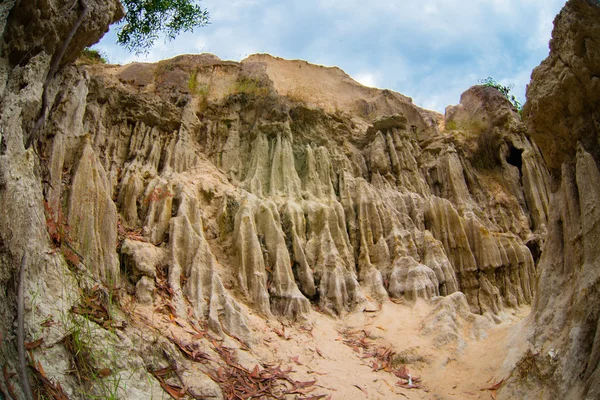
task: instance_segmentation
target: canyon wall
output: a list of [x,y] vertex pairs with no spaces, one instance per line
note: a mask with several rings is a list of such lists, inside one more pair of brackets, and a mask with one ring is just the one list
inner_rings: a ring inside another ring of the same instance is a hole
[[[25,148],[42,107],[44,86],[52,59],[81,12],[81,4],[56,0],[2,4],[3,24],[0,95],[0,284],[0,325],[3,335],[0,363],[16,369],[15,330],[18,267],[26,251],[25,330],[27,342],[44,339],[32,352],[52,382],[59,382],[69,396],[106,395],[107,387],[97,384],[90,389],[72,373],[73,343],[82,338],[103,363],[92,367],[99,372],[108,368],[122,398],[145,398],[162,390],[150,372],[175,363],[191,363],[181,355],[171,333],[156,329],[140,315],[147,309],[181,326],[204,326],[217,338],[233,338],[251,347],[261,335],[252,328],[252,317],[300,321],[317,311],[337,318],[391,300],[409,302],[464,292],[471,311],[499,323],[508,309],[533,304],[532,329],[547,329],[549,316],[559,318],[555,310],[566,292],[559,295],[554,253],[566,254],[559,270],[580,270],[582,283],[594,269],[595,198],[597,143],[590,139],[585,111],[597,109],[592,88],[582,94],[590,97],[581,106],[579,149],[561,148],[569,162],[553,162],[556,143],[543,139],[556,124],[545,121],[535,107],[554,118],[554,89],[537,83],[536,71],[525,110],[527,127],[511,104],[495,89],[478,85],[464,92],[459,105],[447,108],[445,116],[416,107],[409,98],[393,91],[363,87],[340,70],[256,54],[239,63],[223,61],[211,55],[187,55],[153,64],[106,65],[74,60],[84,46],[92,44],[123,11],[116,2],[86,2],[91,12],[70,43],[60,70],[47,84],[48,118],[29,149]],[[574,350],[586,347],[597,314],[592,307],[586,315],[564,313],[562,323],[586,327],[571,337]],[[186,380],[219,397],[218,386],[200,369],[190,368]],[[597,81],[591,68],[584,71],[572,56],[574,80]],[[597,48],[586,39],[576,49]],[[590,345],[586,362],[598,359]],[[576,293],[582,302],[593,287]],[[563,232],[576,242],[563,246]],[[569,7],[594,7],[583,0]],[[558,95],[566,109],[573,103]],[[563,220],[576,218],[581,228]],[[543,143],[541,151],[528,135]]]
[[600,398],[600,262],[598,248],[600,237],[599,193],[600,175],[599,128],[600,112],[600,7],[597,1],[570,0],[555,20],[549,57],[533,71],[523,112],[531,137],[539,144],[543,156],[552,173],[552,188],[547,241],[539,265],[538,293],[534,301],[531,316],[523,323],[521,337],[526,338],[526,353],[518,362],[501,393],[507,398],[526,397],[536,392],[536,398],[594,399]]

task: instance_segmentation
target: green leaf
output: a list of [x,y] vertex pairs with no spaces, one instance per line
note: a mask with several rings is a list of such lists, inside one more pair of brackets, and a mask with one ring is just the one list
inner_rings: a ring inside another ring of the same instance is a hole
[[514,87],[514,83],[507,86],[502,85],[495,80],[495,79],[491,77],[487,77],[487,78],[479,80],[479,83],[485,86],[494,88],[498,90],[506,99],[510,101],[520,114],[522,109],[522,105],[520,101],[516,97],[510,93]]
[[160,35],[164,35],[170,41],[183,32],[192,32],[195,28],[204,26],[209,23],[209,15],[207,10],[203,9],[192,0],[121,0],[126,10],[124,22],[117,34],[117,43],[125,47],[128,51],[138,54],[144,54],[148,52]]

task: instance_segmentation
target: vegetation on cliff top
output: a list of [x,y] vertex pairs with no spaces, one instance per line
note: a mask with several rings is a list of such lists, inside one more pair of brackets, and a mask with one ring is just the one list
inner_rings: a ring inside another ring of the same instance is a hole
[[515,95],[510,93],[513,88],[514,88],[514,84],[512,84],[505,86],[501,84],[491,77],[487,77],[487,78],[479,80],[479,83],[485,86],[492,87],[498,90],[506,99],[510,101],[521,115],[522,109],[522,103],[517,99]]

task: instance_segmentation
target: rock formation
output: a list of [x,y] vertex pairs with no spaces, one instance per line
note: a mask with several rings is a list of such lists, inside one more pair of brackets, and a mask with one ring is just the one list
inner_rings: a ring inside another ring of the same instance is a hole
[[[69,373],[70,341],[76,334],[86,336],[92,351],[104,354],[107,365],[93,365],[94,370],[111,369],[113,380],[125,383],[118,394],[127,398],[147,398],[157,382],[145,372],[196,361],[202,351],[175,341],[173,331],[146,330],[137,309],[155,310],[174,326],[198,329],[197,337],[211,334],[251,346],[258,340],[250,322],[255,317],[301,321],[317,310],[337,318],[390,299],[433,299],[443,317],[431,317],[426,329],[438,331],[441,318],[466,321],[479,327],[502,318],[506,309],[534,303],[539,316],[548,305],[551,289],[536,297],[538,262],[549,264],[550,252],[564,251],[575,265],[594,265],[595,203],[593,183],[597,176],[597,143],[585,136],[591,122],[577,113],[581,150],[563,149],[578,160],[564,165],[563,198],[550,207],[551,177],[542,159],[555,157],[551,144],[538,150],[513,106],[496,89],[476,86],[463,93],[460,105],[446,109],[446,116],[415,107],[410,99],[396,92],[363,87],[340,70],[256,54],[237,64],[209,55],[187,55],[153,64],[134,63],[126,66],[70,63],[84,46],[95,41],[122,12],[118,3],[87,0],[93,14],[76,33],[60,71],[48,85],[49,115],[32,149],[24,149],[42,104],[42,91],[51,60],[74,22],[78,10],[59,0],[46,0],[38,17],[39,2],[26,0],[2,4],[3,25],[0,91],[0,283],[9,290],[0,292],[0,325],[7,333],[16,313],[14,276],[23,251],[28,253],[25,312],[27,337],[45,339],[35,355],[52,381],[59,382],[70,396],[78,397],[86,387]],[[545,244],[546,232],[555,230],[563,219],[577,219],[582,231],[569,222],[563,225],[575,247],[568,250],[556,233]],[[201,370],[190,368],[191,381],[208,393],[218,393],[215,383]],[[537,103],[545,110],[546,87],[536,86],[535,73],[526,117]],[[109,309],[113,296],[118,297],[117,308],[101,316],[85,311],[91,297]],[[9,345],[0,354],[1,364],[15,365],[16,354]],[[528,119],[535,135],[554,124],[536,122],[537,115]],[[572,73],[595,83],[591,68]],[[578,321],[598,321],[591,315],[568,317]],[[575,340],[584,343],[592,331],[587,328]],[[592,7],[587,2],[570,1],[571,7]],[[95,385],[93,395],[105,396],[104,387]],[[34,37],[24,25],[32,19]],[[540,283],[549,284],[545,267]],[[587,102],[582,112],[597,107]]]
[[600,239],[599,211],[600,155],[599,149],[600,87],[600,7],[597,1],[585,0],[570,0],[554,21],[549,57],[533,71],[524,108],[524,117],[532,137],[539,144],[543,156],[552,173],[552,188],[547,239],[539,266],[538,294],[533,304],[532,313],[522,326],[526,353],[519,359],[505,387],[500,393],[508,398],[525,397],[530,393],[539,393],[538,398],[593,399],[600,398],[600,277],[598,244]]
[[[314,97],[334,95],[310,91],[305,100],[301,88],[291,86],[284,73],[297,73],[295,63],[264,56],[253,56],[239,64],[204,56],[183,56],[154,65],[96,66],[89,67],[88,90],[81,132],[62,131],[62,153],[76,153],[83,142],[94,144],[98,158],[102,160],[108,191],[114,199],[125,227],[142,231],[148,242],[176,248],[189,245],[189,239],[173,247],[174,221],[192,211],[201,214],[208,227],[195,233],[218,232],[218,237],[207,238],[207,251],[223,255],[222,276],[235,282],[241,296],[266,316],[274,314],[296,319],[309,312],[311,301],[327,312],[338,316],[364,302],[365,295],[381,300],[388,297],[427,298],[463,290],[474,312],[498,314],[504,307],[530,303],[534,290],[535,262],[525,242],[540,240],[545,231],[548,175],[541,165],[539,151],[523,136],[524,128],[510,104],[495,92],[477,86],[464,94],[464,98],[478,99],[480,103],[467,102],[448,114],[456,129],[441,133],[426,111],[417,109],[398,94],[361,87],[346,77],[335,90],[345,102],[332,114],[312,103]],[[52,170],[71,170],[70,161],[52,157],[49,161]],[[306,64],[303,73],[309,76],[339,72]],[[390,116],[389,110],[378,106],[381,96],[392,98],[399,105]],[[371,101],[369,117],[357,115],[364,101]],[[269,76],[275,72],[288,86],[281,88]],[[363,99],[348,100],[356,89],[365,92]],[[491,165],[478,165],[478,158],[492,157]],[[492,121],[482,105],[497,110]],[[93,256],[80,246],[84,259]],[[48,139],[46,146],[56,148],[56,142]],[[490,137],[473,146],[483,134]]]

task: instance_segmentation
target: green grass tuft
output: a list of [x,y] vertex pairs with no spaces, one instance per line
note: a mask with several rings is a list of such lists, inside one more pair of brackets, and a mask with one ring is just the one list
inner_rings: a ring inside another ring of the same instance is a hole
[[84,61],[85,63],[94,64],[107,64],[108,62],[105,55],[99,51],[88,47],[84,48],[80,56],[80,60]]

